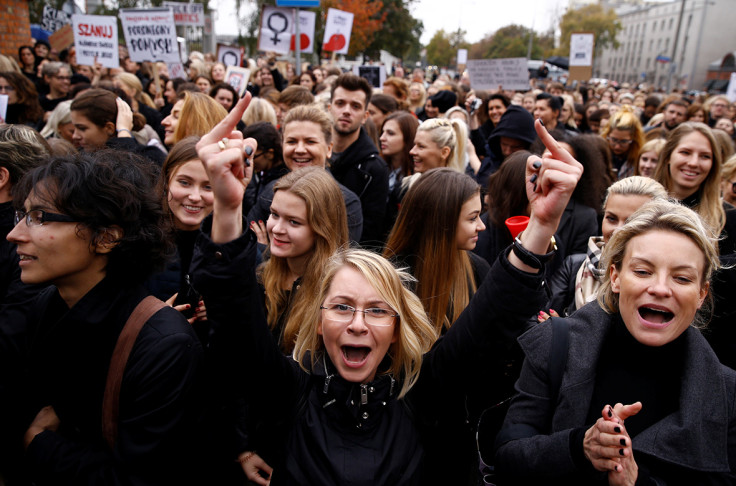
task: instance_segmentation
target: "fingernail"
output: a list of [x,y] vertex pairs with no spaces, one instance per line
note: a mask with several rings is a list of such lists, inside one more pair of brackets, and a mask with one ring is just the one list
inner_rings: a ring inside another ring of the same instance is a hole
[[626,446],[626,440],[622,438],[621,440],[620,438],[620,443],[622,446]]
[[252,155],[253,151],[253,148],[249,145],[245,147],[245,152],[248,156]]
[[251,163],[249,159],[245,159],[245,165],[246,167],[250,167]]
[[538,184],[534,183],[533,190],[533,192],[537,192],[537,185]]
[[192,308],[190,307],[192,306],[188,304],[187,303],[185,308],[188,309]]
[[545,126],[541,118],[538,119],[540,123],[543,127]]
[[613,416],[612,410],[609,406],[608,412],[608,416],[611,417]]
[[250,226],[253,226],[255,223],[255,221],[251,221],[250,224]]
[[620,449],[619,452],[620,455],[623,456],[624,456],[624,449]]
[[530,180],[531,183],[535,183],[537,181],[538,177],[538,175],[537,174],[533,174],[530,179]]
[[542,163],[540,160],[536,160],[533,164],[533,166],[535,169],[539,169],[541,167]]
[[263,221],[261,220],[259,220],[259,224],[263,224]]
[[614,431],[617,433],[621,433],[621,431],[620,427],[616,426],[615,428],[614,426]]
[[620,470],[620,466],[616,465],[614,469],[615,469],[616,472],[619,472]]

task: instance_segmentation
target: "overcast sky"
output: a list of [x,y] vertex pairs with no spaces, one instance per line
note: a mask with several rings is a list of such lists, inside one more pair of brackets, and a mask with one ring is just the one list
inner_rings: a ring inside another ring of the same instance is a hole
[[[447,32],[455,31],[459,27],[467,32],[466,40],[472,43],[480,40],[487,34],[507,25],[514,23],[533,28],[537,31],[546,31],[552,23],[556,26],[569,0],[417,0],[411,8],[412,14],[424,22],[424,33],[421,39],[422,44],[426,45],[437,30],[443,29]],[[220,35],[237,35],[237,21],[234,13],[234,0],[213,0],[209,6],[218,9],[216,32]]]

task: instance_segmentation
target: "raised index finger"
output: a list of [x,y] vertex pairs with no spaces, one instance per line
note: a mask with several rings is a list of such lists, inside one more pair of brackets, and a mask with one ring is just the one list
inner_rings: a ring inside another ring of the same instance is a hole
[[540,139],[552,156],[551,158],[565,162],[569,164],[577,162],[571,154],[561,146],[558,143],[549,133],[546,128],[542,123],[540,119],[536,119],[534,124],[536,132]]
[[251,96],[250,92],[247,92],[239,101],[229,114],[208,133],[202,137],[199,143],[203,146],[216,143],[224,138],[227,138],[236,128],[238,122],[251,101]]

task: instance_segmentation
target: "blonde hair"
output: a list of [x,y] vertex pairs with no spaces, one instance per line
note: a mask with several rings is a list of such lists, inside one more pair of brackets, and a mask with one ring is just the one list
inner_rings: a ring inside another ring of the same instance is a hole
[[278,325],[280,314],[289,305],[289,310],[285,320],[282,347],[286,352],[290,352],[307,315],[309,306],[319,287],[322,271],[326,262],[335,251],[348,243],[347,214],[342,193],[336,181],[327,171],[319,167],[307,167],[286,174],[274,185],[274,194],[280,191],[286,191],[302,199],[306,206],[307,222],[314,235],[314,246],[306,264],[299,291],[291,297],[291,304],[288,304],[289,297],[284,287],[285,279],[289,272],[287,259],[271,255],[268,248],[264,255],[270,255],[268,261],[259,267],[258,273],[266,292],[267,321],[272,329]]
[[174,143],[178,142],[184,138],[193,135],[202,136],[208,133],[223,119],[227,116],[227,112],[223,106],[206,94],[196,92],[186,91],[183,94],[183,103],[177,127],[174,133]]
[[603,205],[604,210],[611,195],[625,195],[646,196],[655,199],[657,198],[666,199],[668,196],[666,189],[658,182],[651,178],[640,176],[630,176],[614,183],[607,189]]
[[283,121],[282,133],[288,124],[294,122],[311,122],[319,126],[324,136],[326,142],[329,146],[332,138],[332,122],[328,114],[317,104],[312,104],[308,105],[299,105],[289,110]]
[[143,92],[142,84],[136,75],[125,72],[116,75],[116,79],[130,89],[135,90],[134,98],[138,103],[142,103],[154,109],[158,109],[153,101],[147,93]]
[[670,158],[684,137],[696,132],[705,136],[711,146],[712,158],[711,169],[698,190],[701,194],[699,202],[695,210],[705,223],[710,225],[715,233],[719,234],[725,226],[726,219],[720,196],[720,172],[722,163],[720,150],[710,128],[703,123],[691,122],[686,122],[677,126],[670,134],[660,156],[660,160],[655,171],[654,179],[658,181],[671,193],[673,186],[672,177],[669,168]]
[[305,365],[306,355],[310,353],[312,369],[326,352],[322,338],[317,331],[321,318],[320,307],[324,302],[337,272],[344,267],[350,267],[361,273],[386,303],[399,314],[395,323],[398,340],[390,346],[387,356],[390,360],[390,367],[382,372],[394,377],[402,383],[398,398],[403,398],[417,381],[420,372],[423,356],[437,339],[437,335],[429,321],[419,300],[407,287],[407,283],[413,280],[407,272],[397,269],[386,259],[370,251],[353,249],[345,249],[336,253],[327,261],[321,283],[317,295],[305,316],[303,328],[297,338],[293,356],[305,370],[309,371]]
[[633,168],[637,162],[640,150],[644,143],[644,133],[639,118],[635,112],[635,108],[631,105],[627,104],[622,106],[617,113],[610,117],[608,125],[602,129],[600,136],[604,139],[608,137],[613,130],[625,131],[631,134],[632,140],[627,153],[627,163]]
[[725,181],[731,179],[736,173],[736,155],[733,155],[724,163],[721,169],[721,180]]
[[275,111],[271,103],[261,98],[256,97],[252,99],[249,105],[246,109],[242,117],[242,121],[248,126],[260,122],[268,122],[275,126],[277,125],[277,119]]
[[[610,314],[619,312],[619,295],[613,292],[610,276],[610,267],[621,270],[628,243],[635,237],[654,231],[668,231],[686,236],[701,250],[703,259],[702,289],[720,267],[717,239],[712,231],[694,211],[677,202],[661,199],[655,199],[639,208],[627,221],[625,225],[615,231],[603,250],[600,268],[606,269],[602,285],[599,290],[597,299],[601,307]],[[705,304],[696,314],[693,324],[697,327],[701,327],[708,323],[704,316],[709,315],[711,300],[710,295]]]
[[665,144],[665,140],[660,138],[656,138],[648,141],[644,143],[640,150],[639,150],[634,168],[634,175],[641,176],[640,169],[640,160],[642,155],[647,152],[655,152],[658,157],[658,165],[660,155]]
[[418,127],[417,131],[425,131],[429,133],[432,141],[440,148],[449,147],[450,152],[445,162],[445,166],[459,172],[464,172],[464,160],[468,134],[464,123],[457,119],[451,120],[444,118],[435,118],[426,120]]

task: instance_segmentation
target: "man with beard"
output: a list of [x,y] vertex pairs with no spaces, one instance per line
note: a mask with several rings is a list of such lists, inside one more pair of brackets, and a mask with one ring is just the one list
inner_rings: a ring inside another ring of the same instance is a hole
[[661,135],[662,138],[666,138],[669,133],[686,120],[688,105],[684,100],[673,100],[666,105],[663,111],[664,118],[662,122],[646,129],[645,130],[645,134],[656,129],[660,129]]
[[333,149],[330,161],[330,169],[336,180],[358,195],[362,204],[363,220],[363,233],[360,241],[362,245],[380,247],[382,242],[384,219],[388,196],[388,180],[389,172],[386,163],[379,157],[378,150],[362,127],[364,122],[369,115],[367,109],[371,97],[372,89],[366,79],[347,73],[339,76],[333,86],[329,111],[333,119]]

